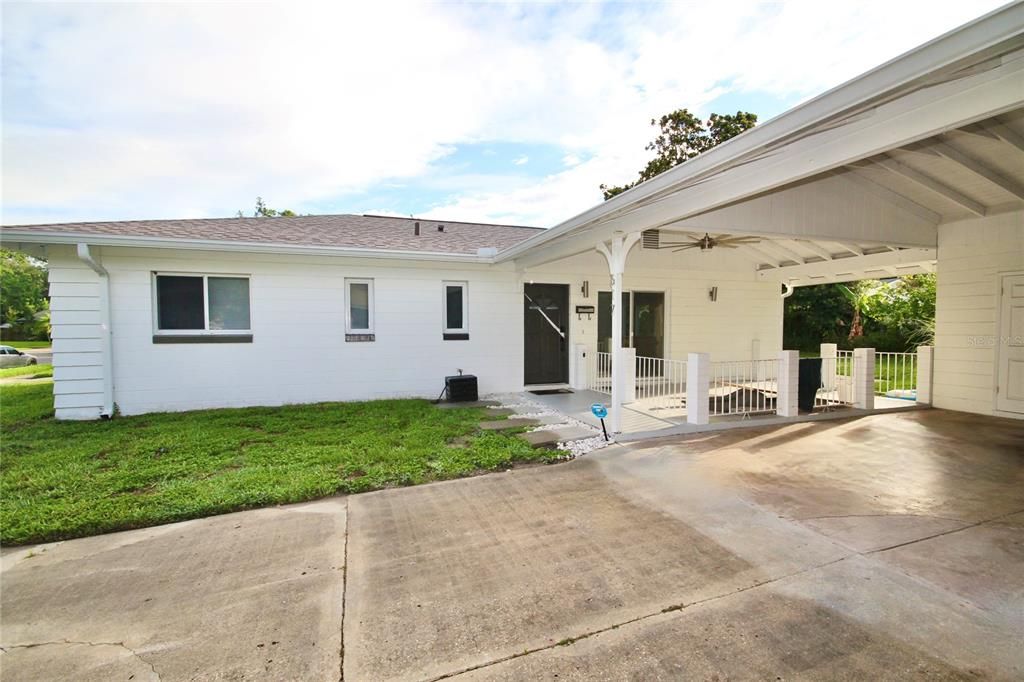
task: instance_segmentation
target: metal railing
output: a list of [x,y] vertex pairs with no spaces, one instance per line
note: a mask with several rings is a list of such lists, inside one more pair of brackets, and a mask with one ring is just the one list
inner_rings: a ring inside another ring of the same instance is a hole
[[641,409],[664,410],[681,410],[685,408],[686,396],[687,361],[640,356],[636,356],[635,401]]
[[822,358],[821,377],[821,384],[815,396],[815,408],[827,409],[840,406],[852,405],[854,401],[853,372],[853,352],[839,350],[834,358],[826,357]]
[[875,395],[906,400],[916,400],[917,378],[917,353],[875,352],[875,361],[874,390]]
[[778,380],[780,362],[777,358],[767,360],[716,362],[711,363],[709,395],[709,416],[768,414],[777,412]]
[[611,394],[612,382],[612,354],[607,352],[592,352],[588,354],[591,359],[588,369],[588,377],[589,389],[601,393]]

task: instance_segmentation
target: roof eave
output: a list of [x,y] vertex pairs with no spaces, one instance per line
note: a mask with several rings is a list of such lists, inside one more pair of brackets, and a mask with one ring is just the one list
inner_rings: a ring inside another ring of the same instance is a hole
[[305,245],[259,242],[242,242],[227,240],[190,240],[174,238],[104,235],[80,233],[51,233],[29,230],[22,231],[5,229],[0,234],[0,241],[11,243],[53,245],[85,243],[96,246],[113,246],[127,248],[146,248],[301,255],[321,255],[341,257],[486,264],[495,263],[495,257],[472,254],[349,247]]

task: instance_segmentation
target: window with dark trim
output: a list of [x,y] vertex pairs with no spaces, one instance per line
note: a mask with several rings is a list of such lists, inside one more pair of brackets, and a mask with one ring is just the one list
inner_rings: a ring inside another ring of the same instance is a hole
[[248,276],[225,275],[167,274],[154,273],[155,336],[248,335],[251,331],[250,306],[250,284]]

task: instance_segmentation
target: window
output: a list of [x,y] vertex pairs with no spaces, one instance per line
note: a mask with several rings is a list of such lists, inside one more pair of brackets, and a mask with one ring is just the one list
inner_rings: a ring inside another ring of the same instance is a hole
[[468,286],[466,282],[443,282],[443,339],[448,340],[468,340],[468,298],[467,294]]
[[374,341],[374,296],[372,279],[346,279],[346,341]]
[[155,336],[196,336],[249,337],[233,339],[251,341],[250,302],[249,278],[245,276],[234,276],[155,273]]

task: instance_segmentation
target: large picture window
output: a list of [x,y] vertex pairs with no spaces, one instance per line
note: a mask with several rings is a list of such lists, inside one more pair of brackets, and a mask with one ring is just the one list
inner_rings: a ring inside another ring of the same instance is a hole
[[238,334],[251,332],[249,277],[235,276],[155,273],[155,310],[156,333],[178,335],[190,334],[197,335]]

